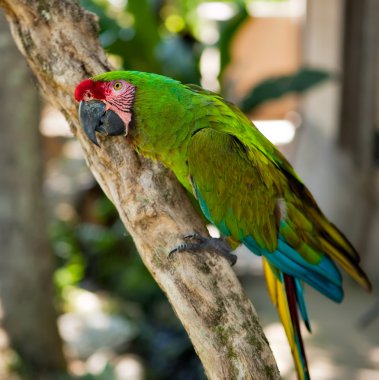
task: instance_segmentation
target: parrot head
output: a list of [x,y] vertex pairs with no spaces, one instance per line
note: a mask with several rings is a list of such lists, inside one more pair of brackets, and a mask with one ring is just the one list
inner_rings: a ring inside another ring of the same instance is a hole
[[116,78],[111,80],[97,80],[94,78],[84,80],[78,84],[75,90],[75,99],[80,102],[79,109],[79,116],[80,122],[88,138],[95,144],[99,146],[96,136],[96,132],[109,136],[127,135],[132,119],[132,111],[135,97],[136,87],[132,84],[123,79]]

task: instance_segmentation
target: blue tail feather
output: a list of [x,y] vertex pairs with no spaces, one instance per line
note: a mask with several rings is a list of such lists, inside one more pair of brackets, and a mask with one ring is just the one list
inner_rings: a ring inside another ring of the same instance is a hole
[[243,240],[242,238],[242,243],[251,251],[255,254],[260,256],[268,251],[259,247],[255,240],[254,240],[252,236],[248,235],[250,236],[246,236]]
[[342,281],[341,274],[331,259],[326,255],[323,256],[320,262],[316,264],[312,264],[303,259],[300,254],[286,243],[280,235],[278,242],[278,249],[274,252],[270,252],[260,247],[250,235],[243,239],[243,243],[253,252],[259,255],[264,255],[269,262],[280,270],[296,278],[303,280],[329,298],[337,302],[341,302],[343,298]]
[[299,279],[295,278],[295,285],[296,297],[299,310],[302,318],[308,331],[311,332],[311,326],[310,321],[308,315],[307,309],[304,298],[304,290],[302,285]]
[[342,278],[340,273],[336,266],[332,260],[328,258],[328,256],[324,255],[320,262],[316,264],[311,264],[306,261],[297,251],[287,244],[287,243],[281,235],[279,235],[278,246],[278,251],[282,252],[287,256],[298,263],[303,266],[308,267],[314,272],[316,272],[326,278],[331,282],[338,286],[342,285]]

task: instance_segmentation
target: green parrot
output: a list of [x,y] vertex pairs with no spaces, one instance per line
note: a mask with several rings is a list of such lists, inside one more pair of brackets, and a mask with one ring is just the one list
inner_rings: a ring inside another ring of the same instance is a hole
[[[195,196],[206,219],[220,230],[223,237],[233,244],[243,244],[253,253],[262,257],[269,294],[278,311],[290,344],[299,380],[310,379],[305,352],[300,330],[300,316],[310,332],[310,325],[303,294],[303,283],[307,283],[335,302],[341,302],[343,298],[342,278],[337,264],[369,292],[372,285],[359,265],[359,255],[346,238],[323,214],[309,191],[283,155],[260,133],[246,116],[234,105],[226,101],[219,95],[194,85],[185,85],[173,79],[155,74],[132,71],[115,71],[102,74],[81,82],[75,89],[75,98],[79,103],[79,116],[81,124],[90,140],[98,145],[96,132],[109,136],[124,135],[141,155],[161,162],[173,172],[184,187]],[[207,239],[193,234],[193,242],[184,244],[174,250],[194,250],[210,246],[223,240]],[[225,245],[219,243],[219,252],[233,263],[233,255],[225,251]]]

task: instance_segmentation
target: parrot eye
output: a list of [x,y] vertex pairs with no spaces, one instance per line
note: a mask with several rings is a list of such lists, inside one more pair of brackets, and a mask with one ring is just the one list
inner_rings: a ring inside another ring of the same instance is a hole
[[113,89],[116,91],[118,91],[122,90],[124,86],[123,84],[124,83],[120,81],[116,81],[113,85]]

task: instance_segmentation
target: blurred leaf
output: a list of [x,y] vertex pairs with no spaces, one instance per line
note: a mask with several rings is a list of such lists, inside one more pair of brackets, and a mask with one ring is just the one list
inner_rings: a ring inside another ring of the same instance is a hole
[[100,34],[100,39],[103,46],[110,54],[116,55],[122,58],[124,69],[156,72],[161,74],[161,66],[157,57],[156,52],[157,46],[161,39],[159,32],[158,13],[159,7],[153,2],[145,0],[130,0],[127,2],[126,9],[115,11],[112,7],[111,3],[107,1],[91,0],[81,0],[81,5],[99,16]]
[[200,75],[198,66],[199,54],[196,54],[193,44],[188,38],[183,38],[182,36],[174,35],[162,40],[157,51],[157,54],[163,68],[163,74],[174,78],[185,83],[199,83]]
[[82,246],[93,253],[96,254],[100,253],[104,251],[115,249],[117,246],[119,239],[117,235],[115,235],[111,229],[104,226],[88,223],[83,223],[78,226],[76,230],[78,238]]
[[[162,71],[156,55],[156,51],[160,38],[157,19],[154,14],[153,10],[147,0],[129,0],[127,7],[129,12],[133,14],[134,18],[135,40],[137,49],[128,51],[129,56],[137,53],[142,56],[143,60],[149,62],[152,71],[157,72]],[[139,69],[143,71],[143,66]]]
[[253,88],[241,101],[239,106],[243,112],[248,112],[265,102],[269,100],[276,99],[284,95],[291,93],[299,94],[304,92],[318,84],[330,78],[330,74],[325,71],[316,69],[302,68],[296,73],[291,75],[272,78],[265,80]]
[[84,275],[84,264],[83,260],[72,260],[64,266],[56,270],[54,274],[54,279],[55,283],[58,288],[63,289],[64,287],[71,286],[75,285],[83,279]]
[[235,2],[238,9],[236,15],[227,21],[222,22],[220,25],[220,37],[218,45],[220,52],[220,78],[222,75],[224,70],[230,61],[231,57],[231,46],[236,33],[249,16],[248,12],[247,12],[245,3],[240,0]]
[[100,221],[104,221],[119,217],[116,209],[112,202],[106,197],[101,197],[96,200],[96,201],[94,205],[94,214],[96,218]]
[[75,236],[75,226],[66,222],[57,221],[50,226],[49,233],[53,250],[57,259],[57,268],[54,273],[54,281],[57,287],[60,292],[66,286],[70,286],[75,285],[83,279],[85,272],[85,263],[81,253],[81,250]]

